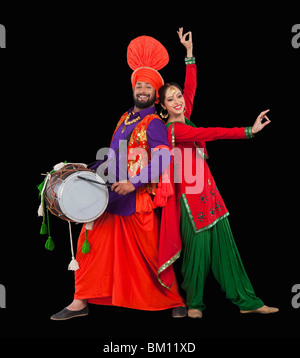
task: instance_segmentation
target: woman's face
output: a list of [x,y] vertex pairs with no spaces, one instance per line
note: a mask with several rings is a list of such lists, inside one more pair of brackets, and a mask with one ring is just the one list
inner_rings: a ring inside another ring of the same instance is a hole
[[162,104],[162,107],[167,110],[170,116],[175,115],[177,116],[182,114],[184,112],[185,106],[185,101],[181,91],[176,87],[174,86],[170,86],[166,91],[164,104]]

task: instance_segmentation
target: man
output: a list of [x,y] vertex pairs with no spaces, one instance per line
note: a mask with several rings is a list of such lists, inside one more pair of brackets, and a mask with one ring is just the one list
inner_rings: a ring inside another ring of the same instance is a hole
[[[111,187],[108,205],[105,212],[95,221],[92,230],[86,230],[84,225],[78,241],[76,258],[80,267],[75,273],[75,293],[73,302],[61,311],[50,318],[54,320],[63,320],[88,314],[88,303],[120,306],[144,310],[159,310],[184,306],[184,302],[180,295],[172,265],[180,253],[180,243],[176,228],[171,228],[167,234],[166,226],[160,228],[160,220],[156,207],[161,206],[167,207],[167,200],[173,200],[171,184],[156,183],[152,182],[151,171],[161,175],[164,168],[159,163],[158,153],[162,151],[169,152],[167,132],[165,125],[155,113],[155,102],[157,101],[158,91],[164,82],[158,71],[168,63],[168,52],[157,40],[147,36],[142,36],[133,40],[128,47],[127,58],[129,66],[134,70],[131,77],[133,92],[134,107],[128,110],[121,118],[113,135],[110,147],[115,156],[114,166],[107,164],[108,177],[113,176],[117,179]],[[123,158],[127,159],[126,180],[119,180],[125,176],[120,164]],[[87,241],[90,249],[88,253],[82,253],[82,247]],[[125,149],[118,146],[120,141],[129,140]],[[139,156],[132,155],[136,149],[142,149]],[[150,161],[152,150],[155,154]],[[167,215],[163,208],[163,217]],[[99,162],[92,169],[99,167]]]

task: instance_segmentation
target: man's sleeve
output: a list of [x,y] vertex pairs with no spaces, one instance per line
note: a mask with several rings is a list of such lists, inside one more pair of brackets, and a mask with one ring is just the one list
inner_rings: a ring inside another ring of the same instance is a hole
[[167,131],[165,124],[158,118],[154,118],[148,126],[147,131],[147,138],[149,146],[151,150],[152,156],[150,163],[145,167],[141,170],[139,174],[129,179],[135,187],[136,189],[146,183],[151,182],[158,182],[159,177],[163,172],[166,167],[170,164],[170,158],[168,138]]

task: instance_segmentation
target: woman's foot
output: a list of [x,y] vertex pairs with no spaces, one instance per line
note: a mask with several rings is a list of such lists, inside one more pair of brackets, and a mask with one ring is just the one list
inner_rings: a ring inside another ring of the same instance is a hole
[[275,313],[279,311],[279,309],[275,307],[269,307],[265,305],[257,309],[253,310],[249,310],[243,311],[245,310],[240,310],[240,313],[244,313],[242,314],[249,313],[253,313],[268,314]]
[[202,311],[201,311],[197,309],[189,309],[188,312],[188,317],[197,319],[202,318]]

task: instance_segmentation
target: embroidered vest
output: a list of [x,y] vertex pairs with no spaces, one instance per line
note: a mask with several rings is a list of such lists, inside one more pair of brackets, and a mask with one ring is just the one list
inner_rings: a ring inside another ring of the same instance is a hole
[[[146,166],[150,163],[151,159],[151,149],[148,142],[146,133],[149,123],[155,118],[159,118],[156,114],[152,114],[146,116],[142,121],[137,124],[132,133],[128,143],[127,150],[127,163],[128,173],[131,178],[136,175]],[[151,196],[156,194],[157,187],[157,183],[146,183],[137,189],[136,196],[136,212],[148,212],[152,210],[158,206],[154,204]],[[114,134],[124,121],[128,113],[126,112],[121,118],[116,127]]]

